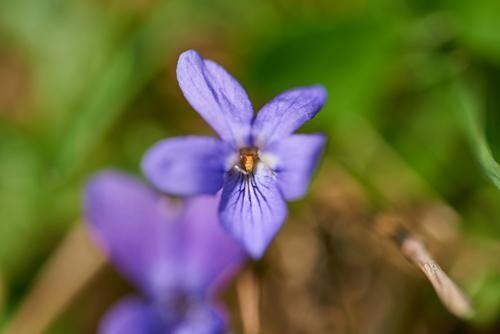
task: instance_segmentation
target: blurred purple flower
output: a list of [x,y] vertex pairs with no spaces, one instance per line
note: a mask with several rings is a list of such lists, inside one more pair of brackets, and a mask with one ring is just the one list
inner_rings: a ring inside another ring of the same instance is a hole
[[319,134],[305,135],[292,135],[294,131],[317,114],[325,102],[326,92],[322,86],[303,87],[289,90],[277,96],[262,108],[255,117],[252,106],[245,91],[236,80],[219,65],[212,61],[203,59],[197,52],[190,50],[181,54],[177,67],[177,77],[182,92],[191,105],[218,134],[222,140],[210,137],[192,136],[169,139],[159,142],[146,153],[142,163],[143,172],[153,185],[163,192],[180,196],[188,196],[200,194],[213,194],[223,187],[219,212],[222,225],[233,237],[241,243],[254,258],[260,258],[288,215],[286,201],[300,198],[305,194],[313,171],[320,157],[325,141],[324,136]]
[[244,262],[244,251],[219,227],[217,215],[218,196],[208,196],[189,199],[183,205],[177,204],[149,189],[141,182],[123,173],[107,171],[95,176],[88,184],[85,194],[85,210],[87,222],[97,241],[107,253],[112,264],[141,291],[141,295],[126,298],[111,309],[101,324],[100,333],[108,334],[129,333],[133,334],[152,333],[212,334],[224,332],[225,324],[224,318],[215,302],[215,293]]

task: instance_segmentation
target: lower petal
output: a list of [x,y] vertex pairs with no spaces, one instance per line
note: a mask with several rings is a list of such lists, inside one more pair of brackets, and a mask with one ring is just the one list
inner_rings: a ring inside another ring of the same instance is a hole
[[161,141],[152,147],[145,155],[142,161],[142,169],[146,177],[157,189],[168,194],[180,196],[189,196],[201,194],[215,194],[221,187],[223,183],[223,176],[225,168],[225,160],[228,154],[228,148],[224,143],[214,138],[206,137],[189,136],[169,139]]
[[317,165],[322,153],[325,142],[325,137],[320,134],[314,134],[310,135],[293,135],[279,141],[269,146],[263,154],[270,154],[274,156],[273,162],[271,168],[276,172],[280,189],[287,200],[294,200],[303,197],[306,192],[309,185],[312,174]]
[[163,333],[168,333],[170,332],[166,325],[163,321],[159,312],[153,305],[146,302],[138,297],[128,297],[114,305],[111,309],[104,317],[99,327],[98,333],[103,334],[121,334],[125,333],[134,334]]
[[186,315],[184,321],[176,327],[172,334],[219,334],[226,333],[225,318],[210,305],[206,303],[198,303],[200,304],[193,305]]
[[276,177],[271,170],[262,164],[259,164],[254,174],[248,175],[235,171],[228,175],[223,188],[220,209],[220,215],[221,223],[228,233],[241,243],[250,255],[254,258],[261,258],[270,243],[279,230],[287,215],[287,206],[279,189]]

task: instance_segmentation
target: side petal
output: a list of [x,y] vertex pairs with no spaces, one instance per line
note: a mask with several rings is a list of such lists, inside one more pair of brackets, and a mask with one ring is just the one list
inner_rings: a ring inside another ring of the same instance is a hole
[[237,81],[219,65],[209,60],[204,60],[195,50],[189,50],[180,55],[177,66],[177,78],[182,92],[191,105],[218,134],[224,140],[241,147],[247,145],[249,139],[251,122],[253,117],[253,109],[245,91]]
[[211,137],[203,137],[189,136],[187,137],[178,137],[161,141],[148,150],[144,156],[141,164],[142,170],[147,179],[154,186],[161,191],[172,195],[183,196],[189,196],[203,194],[214,194],[222,187],[225,168],[225,160],[228,154],[227,146],[223,142]]
[[233,240],[222,228],[219,222],[218,212],[218,208],[220,200],[220,193],[215,196],[205,196],[188,199],[185,204],[183,220],[186,238],[185,244],[186,252],[184,265],[186,269],[184,281],[193,289],[203,291],[209,288],[213,291],[214,289],[222,287],[237,271],[242,265],[245,259],[245,253],[238,243]]
[[293,135],[268,146],[263,153],[263,160],[268,154],[272,156],[271,161],[271,167],[277,175],[279,186],[284,196],[288,200],[294,200],[303,197],[309,185],[312,174],[317,165],[322,154],[326,138],[320,134],[314,134],[312,135]]
[[297,88],[286,91],[276,97],[265,105],[258,113],[255,119],[252,129],[252,137],[255,145],[261,148],[268,144],[285,137],[292,133],[308,120],[314,117],[319,111],[325,103],[327,93],[323,86],[314,86]]
[[239,172],[233,172],[227,176],[223,189],[220,208],[220,215],[221,223],[228,233],[241,243],[252,257],[258,259],[262,256],[270,243],[279,230],[287,215],[287,206],[279,189],[276,177],[273,172],[261,163],[257,167],[255,173],[250,176],[245,175]]
[[97,241],[107,254],[111,262],[122,274],[136,285],[141,291],[150,296],[155,296],[168,286],[178,272],[181,248],[179,237],[178,210],[173,204],[148,188],[139,181],[125,174],[111,171],[106,171],[94,176],[87,185],[85,192],[84,206],[86,221]]
[[122,300],[112,307],[106,314],[100,324],[98,331],[99,334],[121,334],[125,333],[134,334],[143,334],[166,333],[170,332],[166,325],[162,320],[161,316],[155,307],[143,300],[137,297],[129,297]]

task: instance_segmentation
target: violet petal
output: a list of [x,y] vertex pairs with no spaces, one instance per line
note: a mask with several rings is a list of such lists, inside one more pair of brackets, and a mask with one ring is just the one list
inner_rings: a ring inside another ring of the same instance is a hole
[[239,172],[234,172],[228,175],[223,188],[220,209],[220,216],[222,225],[235,239],[241,243],[253,258],[260,258],[282,225],[287,215],[287,206],[279,189],[276,177],[271,170],[260,163],[254,173],[249,176]]
[[123,275],[134,283],[144,293],[153,298],[171,285],[170,281],[177,280],[176,275],[180,275],[179,269],[182,258],[182,240],[178,239],[179,232],[178,215],[172,203],[146,187],[143,183],[125,174],[111,171],[106,171],[94,176],[88,184],[85,193],[85,218],[97,240],[102,246],[109,257],[111,262]]
[[188,50],[180,55],[177,66],[177,78],[182,92],[191,105],[218,134],[225,141],[241,147],[248,144],[251,123],[253,116],[253,108],[244,89],[224,68],[212,61],[203,59],[195,50]]
[[141,165],[143,172],[146,177],[157,189],[168,194],[180,196],[188,196],[206,194],[214,194],[222,187],[225,168],[225,160],[228,154],[228,148],[226,144],[212,137],[190,136],[167,139],[159,142],[147,151],[143,158]]
[[127,297],[116,304],[106,313],[99,327],[98,334],[121,334],[125,333],[132,334],[166,334],[171,332],[162,318],[158,310],[152,305],[138,297]]
[[267,147],[264,154],[269,153],[276,157],[276,161],[272,168],[277,174],[279,186],[284,196],[288,200],[294,200],[303,197],[309,185],[312,174],[318,163],[321,156],[326,139],[322,134],[312,134],[310,135],[293,135],[272,144]]
[[225,333],[225,319],[210,305],[206,303],[198,303],[192,306],[183,322],[178,325],[173,332],[173,334],[221,334]]
[[255,119],[252,129],[252,137],[256,146],[264,148],[265,145],[284,138],[292,133],[308,120],[312,118],[317,114],[324,104],[326,100],[326,90],[321,85],[297,88],[286,91],[277,96],[265,105],[258,113]]
[[186,241],[189,245],[186,249],[184,266],[186,271],[184,277],[185,282],[194,288],[198,287],[204,289],[215,284],[219,285],[231,277],[243,263],[245,259],[245,253],[238,243],[236,242],[224,231],[219,223],[218,210],[218,206],[220,199],[220,193],[216,196],[208,196],[196,197],[186,200],[182,222],[186,237]]

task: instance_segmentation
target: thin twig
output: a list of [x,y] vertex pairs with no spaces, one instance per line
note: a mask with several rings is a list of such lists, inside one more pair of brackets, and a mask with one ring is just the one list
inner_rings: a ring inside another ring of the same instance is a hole
[[435,261],[421,241],[398,222],[398,218],[383,216],[378,219],[376,225],[377,231],[386,236],[390,236],[398,246],[404,256],[421,270],[429,280],[441,301],[448,310],[455,315],[461,318],[467,318],[471,317],[473,313],[473,309],[468,299],[457,286],[448,276]]
[[5,328],[4,334],[34,334],[43,333],[47,328],[104,265],[105,259],[92,243],[83,224],[78,223],[68,234],[48,262],[42,269],[31,290],[27,295],[9,324]]
[[400,247],[402,252],[405,256],[408,259],[422,270],[431,283],[442,302],[447,307],[450,312],[461,318],[467,318],[471,316],[473,312],[472,308],[468,300],[453,281],[446,274],[434,260],[420,240],[419,240],[413,236],[410,236],[405,239]]

